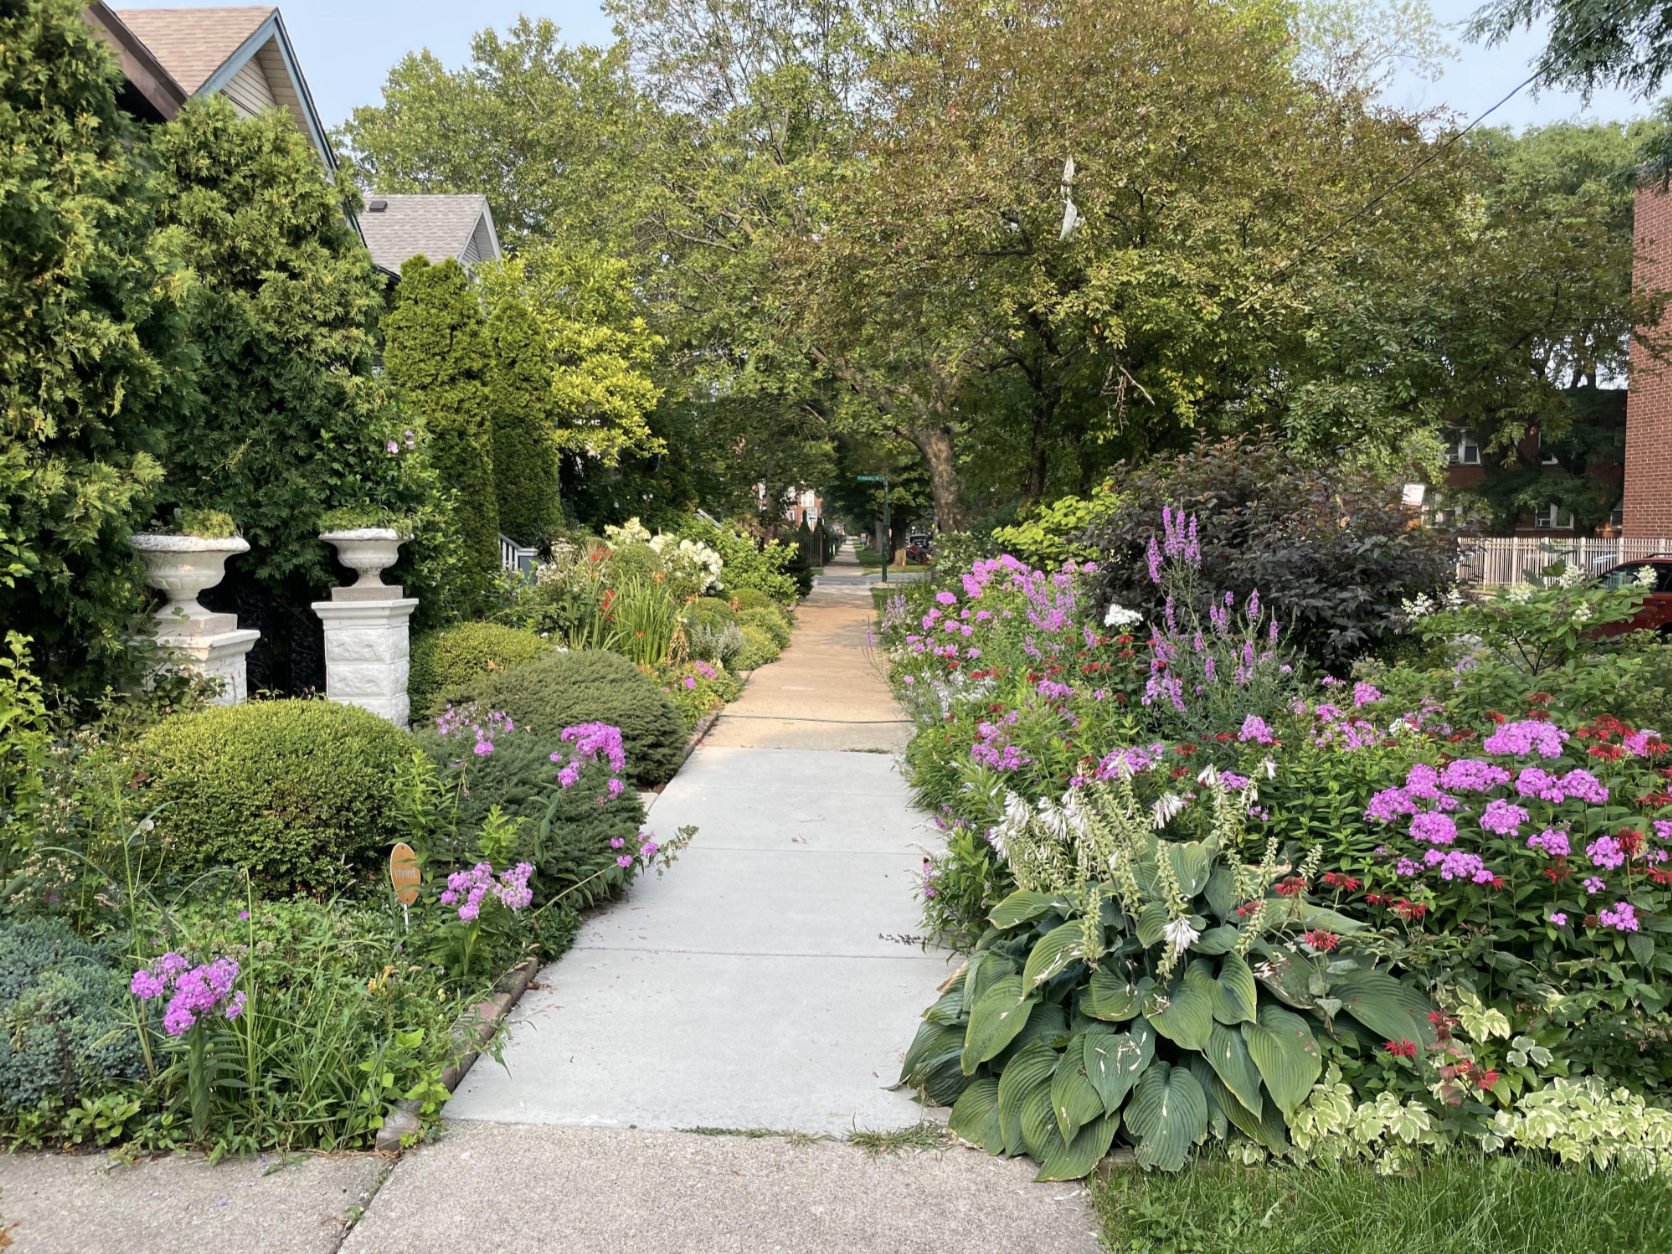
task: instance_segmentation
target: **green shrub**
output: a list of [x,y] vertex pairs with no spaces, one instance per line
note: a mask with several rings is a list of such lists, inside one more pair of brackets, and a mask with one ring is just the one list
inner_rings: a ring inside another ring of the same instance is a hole
[[139,741],[142,768],[151,778],[152,800],[164,806],[156,819],[167,865],[187,875],[223,865],[245,868],[265,891],[276,894],[342,889],[373,867],[402,833],[395,806],[395,778],[412,745],[408,734],[375,714],[355,707],[317,700],[284,700],[220,707],[165,719]]
[[707,662],[727,666],[731,665],[744,648],[744,638],[737,622],[731,618],[725,618],[703,611],[696,611],[689,615],[685,623],[686,642],[689,655]]
[[21,919],[0,923],[0,1018],[6,1026],[0,1033],[0,1111],[33,1105],[49,1095],[73,1100],[81,1088],[143,1077],[144,1068],[139,1042],[121,1007],[128,964],[114,960],[110,945],[82,940],[61,919]]
[[431,715],[435,695],[444,687],[470,681],[478,676],[524,664],[550,651],[551,644],[532,631],[483,622],[472,622],[418,635],[412,643],[408,694],[414,715]]
[[733,590],[732,597],[739,612],[750,610],[777,608],[779,603],[766,593],[755,588],[746,587]]
[[523,730],[554,738],[566,727],[596,721],[619,727],[622,733],[629,777],[643,786],[665,782],[677,768],[687,732],[686,726],[655,680],[616,653],[600,650],[551,653],[517,668],[487,675],[444,691],[442,701],[456,705],[475,702],[480,709],[505,712]]
[[791,640],[791,630],[778,608],[742,611],[738,616],[738,623],[743,627],[754,626],[765,632],[780,649],[788,647]]
[[780,648],[770,634],[757,625],[748,625],[741,628],[745,643],[744,648],[735,660],[734,669],[741,671],[751,671],[779,659]]
[[[735,621],[737,617],[737,611],[729,601],[717,597],[705,596],[697,599],[692,606],[692,612],[707,612],[718,616],[728,621]],[[768,597],[766,603],[771,604]],[[760,597],[764,594],[755,594]]]

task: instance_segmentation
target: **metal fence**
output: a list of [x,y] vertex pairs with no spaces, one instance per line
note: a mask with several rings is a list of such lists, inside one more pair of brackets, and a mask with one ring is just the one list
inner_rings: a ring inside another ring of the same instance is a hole
[[1557,560],[1571,563],[1591,573],[1600,573],[1621,562],[1661,554],[1672,555],[1672,539],[1633,539],[1594,537],[1525,537],[1517,536],[1464,541],[1465,550],[1457,565],[1458,582],[1479,585],[1506,585],[1526,582]]

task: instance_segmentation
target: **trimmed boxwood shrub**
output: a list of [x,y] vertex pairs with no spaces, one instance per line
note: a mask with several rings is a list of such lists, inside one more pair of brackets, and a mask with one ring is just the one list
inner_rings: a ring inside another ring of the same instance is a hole
[[729,601],[717,597],[705,596],[696,599],[692,606],[693,612],[705,612],[717,615],[728,621],[736,620],[737,613]]
[[141,768],[149,778],[152,802],[165,803],[157,818],[166,865],[179,874],[194,874],[220,865],[246,868],[264,891],[278,894],[342,889],[372,869],[401,834],[395,806],[396,769],[410,754],[412,737],[380,716],[359,708],[320,700],[257,701],[172,717],[148,731],[140,742]]
[[144,1078],[144,1066],[138,1040],[121,1007],[128,966],[114,959],[111,944],[80,939],[64,922],[54,919],[22,919],[0,923],[0,1023],[0,1111],[32,1106],[48,1095],[73,1101],[81,1088]]
[[738,588],[731,593],[739,612],[760,609],[775,609],[779,603],[765,592],[752,588]]
[[627,757],[627,776],[642,787],[666,782],[677,769],[688,727],[655,681],[620,655],[602,649],[551,653],[511,670],[495,672],[442,691],[439,705],[475,703],[479,709],[504,712],[523,730],[554,739],[567,727],[589,722],[603,722],[620,728]]
[[754,626],[765,632],[780,649],[790,646],[791,628],[784,620],[783,616],[775,609],[755,609],[743,611],[738,615],[738,623],[743,627]]
[[444,687],[469,681],[483,674],[518,666],[551,651],[552,645],[533,631],[484,622],[471,622],[417,635],[412,644],[408,692],[414,715],[421,717],[433,713],[432,704],[437,693]]
[[758,625],[746,625],[741,628],[746,645],[733,664],[733,669],[740,671],[749,671],[778,660],[781,651],[773,638]]

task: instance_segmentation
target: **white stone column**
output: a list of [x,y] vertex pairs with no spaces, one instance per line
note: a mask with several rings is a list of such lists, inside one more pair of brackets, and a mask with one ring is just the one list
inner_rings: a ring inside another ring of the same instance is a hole
[[157,633],[156,642],[167,649],[179,665],[196,673],[221,680],[223,685],[222,693],[211,702],[218,705],[236,705],[248,699],[247,655],[261,635],[257,629],[237,629],[234,615],[212,615],[212,619],[230,620],[230,629],[206,634],[197,633],[175,634],[165,629]]
[[167,651],[175,665],[221,681],[224,688],[213,704],[232,705],[247,700],[247,655],[260,635],[258,629],[238,629],[236,614],[209,612],[198,601],[199,594],[221,582],[228,558],[248,551],[250,546],[242,537],[209,538],[183,535],[136,534],[128,542],[147,565],[147,583],[171,598],[154,616],[156,644]]
[[[411,719],[408,686],[410,661],[409,618],[419,603],[417,598],[399,598],[400,588],[390,588],[397,599],[336,599],[312,604],[323,623],[328,699],[365,708],[405,728]],[[335,596],[351,589],[333,589]]]

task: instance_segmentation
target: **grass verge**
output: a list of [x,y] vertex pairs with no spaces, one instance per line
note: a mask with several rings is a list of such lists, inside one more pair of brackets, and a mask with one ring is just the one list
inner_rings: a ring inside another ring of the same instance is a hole
[[953,1143],[944,1126],[931,1121],[924,1121],[910,1127],[888,1131],[856,1130],[848,1135],[847,1140],[873,1157],[910,1150],[915,1151],[941,1149]]
[[1658,1179],[1635,1179],[1620,1171],[1592,1172],[1556,1167],[1545,1161],[1509,1155],[1487,1159],[1452,1157],[1433,1161],[1410,1177],[1383,1177],[1366,1168],[1246,1168],[1222,1162],[1196,1164],[1173,1176],[1122,1167],[1093,1183],[1094,1202],[1105,1243],[1111,1254],[1618,1254],[1672,1248],[1672,1183]]

